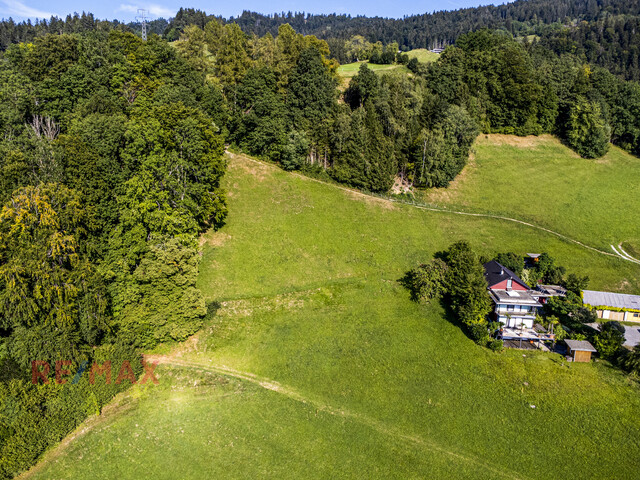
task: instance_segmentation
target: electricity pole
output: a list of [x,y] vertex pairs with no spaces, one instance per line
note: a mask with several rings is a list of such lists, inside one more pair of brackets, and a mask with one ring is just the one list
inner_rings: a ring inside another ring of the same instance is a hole
[[138,15],[136,18],[137,19],[141,22],[141,34],[143,41],[147,41],[147,25],[146,21],[147,19],[145,15],[146,11],[146,10],[142,9],[137,9]]

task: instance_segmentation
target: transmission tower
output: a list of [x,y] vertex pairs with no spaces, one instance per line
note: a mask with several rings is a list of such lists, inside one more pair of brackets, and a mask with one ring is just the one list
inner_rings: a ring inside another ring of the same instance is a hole
[[146,24],[147,17],[145,16],[146,10],[142,9],[137,9],[138,15],[136,18],[137,19],[141,22],[141,34],[143,41],[147,41],[147,22]]

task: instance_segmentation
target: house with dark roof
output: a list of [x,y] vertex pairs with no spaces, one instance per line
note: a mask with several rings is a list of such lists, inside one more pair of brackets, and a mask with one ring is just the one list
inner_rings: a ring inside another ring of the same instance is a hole
[[483,265],[490,295],[495,305],[494,314],[495,320],[500,322],[509,328],[525,328],[532,329],[538,310],[542,305],[527,284],[523,281],[513,272],[496,261],[491,261]]

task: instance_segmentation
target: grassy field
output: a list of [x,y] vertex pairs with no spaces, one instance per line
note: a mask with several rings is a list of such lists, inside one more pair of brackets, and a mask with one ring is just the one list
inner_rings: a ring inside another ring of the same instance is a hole
[[[640,449],[640,387],[605,362],[566,365],[558,355],[512,351],[496,354],[473,344],[439,305],[423,306],[413,303],[396,280],[408,269],[459,239],[467,239],[485,255],[500,251],[547,251],[571,271],[590,274],[593,287],[640,291],[640,266],[599,254],[530,227],[498,220],[430,212],[364,196],[235,156],[225,181],[229,192],[230,214],[225,228],[204,237],[199,286],[210,302],[217,302],[217,314],[194,339],[181,346],[158,367],[160,386],[146,388],[136,387],[98,419],[94,418],[25,477],[32,478],[356,478],[457,478],[536,479],[583,478],[636,479]],[[494,148],[478,144],[478,163],[482,148]]]
[[370,64],[367,62],[354,62],[354,63],[342,65],[338,68],[338,73],[342,80],[347,82],[358,73],[360,67],[363,63],[367,63],[368,67],[373,71],[380,74],[386,73],[399,74],[403,75],[411,73],[407,67],[403,65],[394,64],[392,65],[384,65]]
[[428,63],[433,62],[437,60],[440,55],[432,52],[427,49],[415,49],[410,51],[406,52],[409,58],[417,58],[418,61],[422,63]]
[[[357,74],[360,67],[363,63],[367,63],[368,67],[372,70],[381,74],[386,73],[390,73],[406,75],[411,73],[407,67],[403,65],[393,64],[395,65],[384,65],[370,64],[364,60],[363,62],[356,62],[342,65],[338,68],[338,72],[343,81],[347,81]],[[431,52],[426,49],[415,49],[405,53],[411,58],[416,58],[423,63],[429,63],[437,60],[439,55]]]
[[475,157],[448,189],[429,191],[425,198],[428,202],[449,207],[518,217],[554,230],[604,250],[611,251],[610,244],[617,245],[623,242],[636,246],[640,245],[640,187],[638,183],[640,176],[640,160],[614,146],[602,159],[584,160],[552,136],[530,137],[519,137],[499,135],[482,135],[474,145]]

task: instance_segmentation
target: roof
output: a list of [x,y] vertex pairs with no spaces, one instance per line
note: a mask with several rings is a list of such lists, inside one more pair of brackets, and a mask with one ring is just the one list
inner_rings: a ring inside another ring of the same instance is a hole
[[498,289],[496,290],[490,290],[490,294],[495,303],[503,304],[524,305],[528,305],[540,307],[542,306],[528,291],[514,290],[509,291],[502,289]]
[[542,255],[539,253],[526,253],[526,256],[533,259],[538,258]]
[[588,341],[576,340],[565,340],[565,342],[569,348],[573,351],[585,351],[592,352],[596,353],[597,351]]
[[522,281],[515,273],[494,260],[490,261],[483,265],[485,271],[484,275],[489,287],[490,287],[510,278],[525,287],[529,288],[527,284]]
[[556,285],[537,285],[536,289],[546,296],[566,296],[567,291],[564,287]]
[[594,307],[601,306],[606,306],[614,308],[640,310],[640,295],[632,295],[597,291],[583,290],[583,302]]

